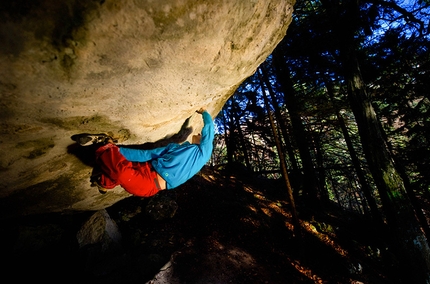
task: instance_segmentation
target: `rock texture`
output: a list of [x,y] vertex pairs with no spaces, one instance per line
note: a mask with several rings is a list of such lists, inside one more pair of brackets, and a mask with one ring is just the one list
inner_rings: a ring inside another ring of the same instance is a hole
[[[90,187],[91,158],[89,152],[75,149],[69,136],[81,132],[111,132],[124,143],[134,144],[157,140],[178,130],[186,118],[191,117],[196,109],[204,106],[215,116],[228,98],[242,81],[253,73],[283,37],[291,20],[293,0],[252,1],[142,0],[38,0],[17,0],[0,3],[0,145],[1,149],[0,172],[0,205],[2,216],[73,210],[97,210],[102,209],[129,195],[119,188],[110,194],[100,195],[96,189]],[[192,119],[195,131],[199,131],[201,119]]]
[[93,214],[84,224],[81,228],[77,233],[77,239],[80,248],[100,243],[101,251],[108,251],[111,247],[120,246],[121,240],[121,235],[116,224],[110,217],[106,210],[100,210]]

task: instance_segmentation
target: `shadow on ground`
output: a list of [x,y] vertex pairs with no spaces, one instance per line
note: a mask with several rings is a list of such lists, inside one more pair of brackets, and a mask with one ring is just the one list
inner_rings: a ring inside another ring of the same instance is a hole
[[[4,275],[12,274],[16,281],[27,279],[66,283],[242,283],[397,283],[390,255],[384,255],[384,245],[363,222],[355,216],[333,208],[324,213],[314,212],[308,208],[299,208],[299,212],[306,212],[306,218],[302,217],[302,237],[293,237],[290,214],[283,187],[277,181],[220,174],[206,169],[175,191],[164,191],[158,196],[146,199],[132,197],[122,201],[107,209],[108,213],[117,224],[122,234],[122,247],[118,251],[97,255],[98,247],[79,249],[76,239],[76,233],[82,224],[94,212],[83,212],[70,215],[51,214],[44,216],[34,216],[3,222],[2,255],[7,262]],[[149,205],[157,204],[168,213],[155,219]]]

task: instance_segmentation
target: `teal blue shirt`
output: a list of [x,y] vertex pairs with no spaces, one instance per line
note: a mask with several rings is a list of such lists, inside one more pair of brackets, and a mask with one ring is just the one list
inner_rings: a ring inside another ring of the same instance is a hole
[[198,172],[207,163],[211,156],[213,150],[214,128],[212,118],[208,112],[204,111],[202,114],[204,125],[201,132],[201,140],[199,145],[186,142],[182,144],[170,144],[165,147],[157,148],[149,150],[136,149],[120,147],[120,152],[127,160],[137,162],[145,162],[150,161],[152,165],[159,175],[163,177],[166,182],[167,189],[172,189],[184,183]]

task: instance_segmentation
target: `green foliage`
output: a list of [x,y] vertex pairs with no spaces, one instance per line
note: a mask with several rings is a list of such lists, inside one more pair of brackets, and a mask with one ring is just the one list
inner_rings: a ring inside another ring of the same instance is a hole
[[[381,221],[384,216],[395,229],[391,237],[397,244],[412,244],[417,239],[423,239],[417,229],[414,213],[419,217],[423,231],[430,237],[430,230],[422,212],[430,213],[428,209],[416,202],[415,196],[419,196],[421,204],[428,202],[430,197],[430,141],[429,137],[430,123],[430,49],[428,29],[430,9],[425,2],[399,2],[329,1],[301,1],[295,5],[295,18],[288,31],[288,35],[261,67],[264,72],[255,74],[246,81],[226,105],[222,113],[228,157],[225,161],[242,163],[251,171],[268,176],[279,177],[280,161],[274,145],[274,135],[281,139],[296,203],[305,208],[313,205],[307,198],[312,191],[313,184],[309,180],[317,180],[319,201],[334,204],[345,210],[354,212]],[[411,273],[407,277],[423,280],[427,275],[421,260],[429,257],[422,245],[422,255],[411,253],[416,247],[404,245],[396,253],[399,262],[406,266],[416,267],[425,272]],[[268,118],[269,112],[275,114],[277,131],[273,134]],[[351,95],[351,86],[360,91],[360,101]],[[352,77],[350,70],[356,59],[360,70],[356,67]],[[314,223],[318,230],[331,230]],[[271,102],[263,103],[263,92]],[[378,118],[381,128],[379,132]]]
[[[376,112],[381,121],[393,155],[399,166],[404,167],[411,182],[419,193],[423,194],[430,189],[430,142],[428,136],[430,125],[430,99],[429,94],[430,60],[429,37],[423,36],[420,23],[426,20],[422,17],[430,10],[422,3],[411,3],[398,6],[395,2],[383,3],[379,6],[363,2],[360,7],[357,26],[350,26],[348,22],[350,15],[347,1],[306,1],[295,4],[295,18],[289,29],[287,36],[277,48],[287,63],[296,96],[296,106],[303,124],[320,187],[321,195],[347,209],[362,213],[368,211],[367,202],[361,190],[363,186],[357,177],[356,169],[339,119],[342,119],[372,194],[379,205],[378,196],[364,156],[356,122],[348,101],[339,52],[349,28],[354,34],[359,47],[358,53],[364,81]],[[297,135],[292,128],[289,110],[289,103],[274,67],[274,60],[271,55],[263,65],[268,74],[269,80],[277,102],[267,106],[263,104],[261,79],[256,73],[246,80],[227,103],[217,119],[222,133],[218,138],[216,154],[225,158],[217,158],[219,163],[238,162],[246,166],[246,159],[250,165],[250,171],[274,178],[280,178],[279,159],[269,124],[267,112],[279,108],[287,129],[282,134],[280,121],[276,121],[284,146],[290,145],[292,151],[286,158],[296,194],[303,188],[303,180],[307,178],[293,171],[295,162],[302,170],[302,163],[298,148]]]

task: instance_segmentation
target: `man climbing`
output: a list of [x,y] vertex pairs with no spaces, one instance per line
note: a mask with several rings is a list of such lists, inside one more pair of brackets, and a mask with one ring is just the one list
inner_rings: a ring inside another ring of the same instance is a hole
[[213,150],[214,128],[213,122],[209,113],[203,107],[195,112],[202,115],[204,125],[200,135],[193,135],[192,139],[192,143],[186,142],[181,144],[171,143],[166,146],[148,150],[129,148],[126,146],[115,145],[111,137],[105,134],[78,134],[70,137],[80,145],[85,146],[99,143],[103,143],[96,151],[96,162],[99,166],[101,170],[101,174],[95,181],[99,187],[100,192],[104,193],[108,190],[120,185],[128,192],[134,195],[144,197],[153,196],[161,190],[174,188],[182,184],[195,175],[207,162],[210,158]]

